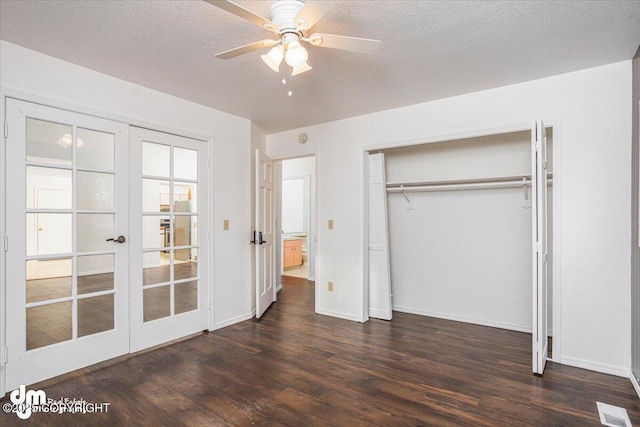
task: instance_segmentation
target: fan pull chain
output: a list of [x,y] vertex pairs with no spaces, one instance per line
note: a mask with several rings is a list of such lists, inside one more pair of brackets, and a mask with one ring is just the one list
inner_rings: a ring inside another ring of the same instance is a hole
[[287,83],[286,73],[287,65],[284,63],[283,62],[280,66],[282,79],[281,81],[283,85],[286,85]]

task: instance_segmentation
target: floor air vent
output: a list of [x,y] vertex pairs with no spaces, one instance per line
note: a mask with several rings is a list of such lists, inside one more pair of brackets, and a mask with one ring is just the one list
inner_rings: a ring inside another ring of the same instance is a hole
[[628,416],[627,411],[623,408],[607,404],[601,402],[597,402],[597,406],[600,418],[601,424],[606,426],[613,427],[633,427]]

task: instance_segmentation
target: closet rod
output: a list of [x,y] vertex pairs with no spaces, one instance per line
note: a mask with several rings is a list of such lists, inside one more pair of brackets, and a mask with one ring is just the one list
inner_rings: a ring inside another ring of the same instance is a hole
[[[412,186],[420,186],[439,185],[481,183],[494,182],[513,181],[522,182],[523,178],[527,179],[528,181],[531,179],[531,175],[512,175],[510,176],[495,177],[489,178],[490,177],[471,179],[454,180],[432,181],[424,181],[402,182],[386,182],[387,189],[388,188],[404,186],[405,188],[409,188]],[[549,171],[548,178],[552,178],[553,174]]]
[[[444,184],[433,184],[413,185],[407,186],[401,185],[397,187],[388,187],[386,192],[417,192],[440,191],[462,190],[479,189],[506,188],[522,188],[525,181],[527,186],[530,186],[530,178],[523,181],[521,177],[519,180],[475,182]],[[552,178],[548,178],[547,181],[548,185],[552,185]]]

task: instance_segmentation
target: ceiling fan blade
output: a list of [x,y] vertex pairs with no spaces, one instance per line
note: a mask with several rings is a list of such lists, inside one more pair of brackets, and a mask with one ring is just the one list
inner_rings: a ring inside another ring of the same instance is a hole
[[204,0],[207,2],[215,6],[242,18],[258,26],[273,32],[277,33],[277,27],[274,23],[263,17],[229,0]]
[[338,1],[326,0],[306,0],[305,4],[299,12],[294,21],[294,22],[299,30],[306,31],[315,25]]
[[352,37],[318,33],[315,33],[307,38],[302,39],[307,41],[314,46],[331,48],[358,52],[371,54],[377,52],[381,44],[381,41],[377,40]]
[[264,40],[249,44],[229,50],[219,53],[215,55],[216,58],[225,59],[230,59],[262,48],[274,46],[280,42],[279,40],[266,39]]

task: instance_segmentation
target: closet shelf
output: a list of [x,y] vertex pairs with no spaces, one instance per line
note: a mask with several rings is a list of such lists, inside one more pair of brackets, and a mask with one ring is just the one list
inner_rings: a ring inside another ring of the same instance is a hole
[[[387,192],[400,192],[437,191],[462,190],[477,189],[506,188],[516,188],[525,186],[530,186],[531,176],[517,176],[463,180],[438,181],[426,182],[387,183]],[[547,184],[552,185],[552,174],[548,174]]]

